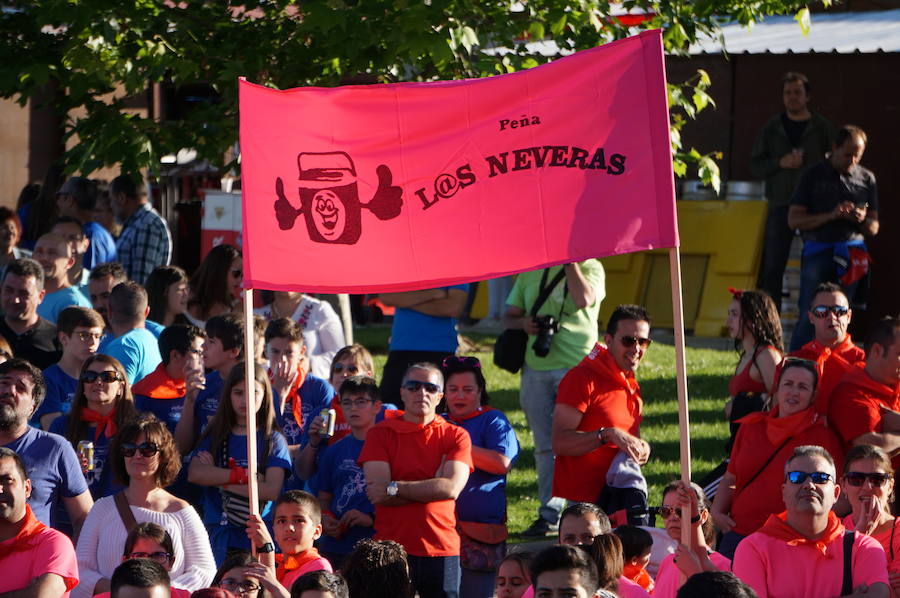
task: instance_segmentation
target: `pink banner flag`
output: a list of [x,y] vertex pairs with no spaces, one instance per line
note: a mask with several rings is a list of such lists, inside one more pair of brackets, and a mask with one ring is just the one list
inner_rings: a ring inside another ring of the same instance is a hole
[[276,90],[240,81],[240,132],[242,163],[244,282],[251,288],[321,292],[365,292],[410,290],[480,280],[582,259],[678,245],[661,32],[650,31],[516,73],[475,80]]

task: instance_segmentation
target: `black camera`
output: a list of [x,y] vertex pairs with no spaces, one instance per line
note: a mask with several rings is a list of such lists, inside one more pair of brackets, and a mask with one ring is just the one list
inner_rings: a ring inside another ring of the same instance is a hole
[[554,334],[559,331],[559,322],[551,315],[545,315],[541,316],[536,316],[532,319],[539,329],[534,342],[532,348],[538,357],[546,357],[549,353]]

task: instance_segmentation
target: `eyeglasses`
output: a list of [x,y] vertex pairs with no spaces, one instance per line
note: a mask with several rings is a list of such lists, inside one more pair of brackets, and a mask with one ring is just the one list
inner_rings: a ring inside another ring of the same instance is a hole
[[140,452],[141,456],[148,458],[157,454],[160,450],[157,444],[152,442],[145,442],[138,445],[131,443],[122,443],[121,448],[122,452],[125,457],[131,458],[135,456],[136,452]]
[[345,370],[352,375],[360,371],[360,368],[354,364],[350,364],[346,365],[339,363],[335,363],[332,368],[334,373],[340,373]]
[[128,555],[129,558],[134,559],[146,558],[162,564],[168,563],[172,556],[170,553],[161,551],[151,553],[143,552],[133,552]]
[[98,372],[89,370],[82,373],[81,377],[81,381],[88,384],[95,383],[98,379],[106,383],[112,383],[118,381],[121,379],[118,373],[113,371],[108,371]]
[[[657,507],[656,510],[663,519],[667,519],[673,516],[679,518],[681,517],[681,507],[675,507],[663,505],[664,506]],[[701,508],[701,511],[706,510]]]
[[818,472],[791,471],[786,474],[786,480],[793,484],[799,485],[804,483],[809,477],[817,485],[823,485],[833,480],[833,476],[829,473],[816,471]]
[[84,331],[79,331],[74,333],[80,341],[84,342],[100,340],[102,337],[102,333],[96,333]]
[[836,305],[831,306],[823,305],[817,305],[811,309],[812,314],[817,318],[821,319],[827,317],[829,313],[831,313],[838,317],[846,316],[849,312],[849,308],[844,306]]
[[353,400],[341,400],[339,403],[342,409],[347,410],[351,409],[353,407],[360,408],[364,407],[370,403],[375,402],[371,399],[365,398],[358,398]]
[[623,346],[627,348],[632,348],[635,344],[639,344],[641,348],[646,349],[652,344],[652,340],[648,338],[637,337],[633,336],[620,336],[620,341]]
[[453,355],[446,357],[442,362],[442,366],[445,368],[461,367],[459,366],[467,367],[480,368],[481,364],[478,358],[469,356],[458,356]]
[[262,587],[251,582],[239,582],[229,579],[219,582],[219,587],[238,595],[241,595],[257,591]]
[[440,387],[433,383],[414,380],[408,380],[402,384],[402,388],[403,388],[411,392],[416,392],[423,387],[428,394],[434,394],[440,391]]
[[879,488],[885,485],[885,483],[892,479],[892,475],[888,473],[868,473],[851,471],[844,475],[844,479],[849,486],[856,487],[862,487],[867,479],[874,488]]

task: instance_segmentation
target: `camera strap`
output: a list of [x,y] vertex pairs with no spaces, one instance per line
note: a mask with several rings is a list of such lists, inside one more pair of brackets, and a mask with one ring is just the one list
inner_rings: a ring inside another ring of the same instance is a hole
[[[536,316],[539,309],[541,308],[560,281],[565,277],[565,266],[561,266],[559,271],[552,280],[549,285],[547,284],[550,268],[544,269],[542,275],[539,293],[537,298],[531,310],[531,317]],[[564,288],[563,301],[563,306],[568,292],[567,284]],[[561,306],[559,317],[561,318],[563,307]]]

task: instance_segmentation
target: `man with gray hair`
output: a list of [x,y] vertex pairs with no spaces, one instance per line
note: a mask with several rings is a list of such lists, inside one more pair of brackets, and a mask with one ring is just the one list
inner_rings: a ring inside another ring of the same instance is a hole
[[747,537],[738,545],[733,563],[733,572],[761,597],[800,598],[808,596],[843,596],[888,598],[890,592],[886,556],[879,542],[868,535],[846,530],[832,509],[840,494],[834,462],[830,454],[820,446],[801,446],[796,448],[785,464],[785,480],[781,490],[787,512],[771,516],[762,528]]
[[51,514],[60,500],[68,513],[76,535],[93,503],[79,460],[71,444],[65,438],[29,426],[28,421],[44,399],[46,388],[42,372],[24,359],[14,358],[0,365],[0,446],[11,449],[22,458],[30,478],[31,492],[28,502],[37,519],[46,525],[51,525]]
[[123,225],[123,230],[116,243],[118,260],[126,270],[129,279],[144,285],[148,276],[157,266],[170,264],[172,254],[172,243],[171,234],[165,221],[148,202],[146,195],[132,176],[124,173],[112,180],[109,188],[112,209],[116,217]]
[[0,286],[0,305],[2,305],[3,317],[0,321],[0,333],[10,345],[14,355],[28,360],[39,368],[44,369],[57,362],[61,356],[55,326],[38,315],[37,310],[45,295],[44,286],[44,270],[38,262],[29,258],[20,258],[9,263]]
[[155,370],[162,360],[156,336],[145,327],[146,318],[149,313],[147,294],[143,287],[134,281],[126,281],[115,286],[109,296],[108,306],[111,331],[115,338],[101,347],[100,352],[115,358],[123,365],[130,384],[134,384]]

